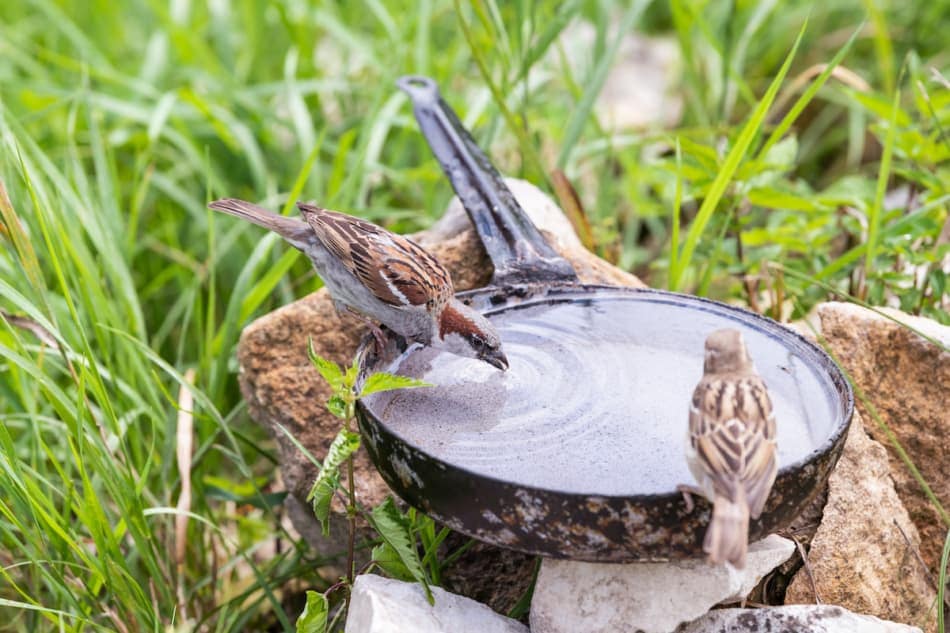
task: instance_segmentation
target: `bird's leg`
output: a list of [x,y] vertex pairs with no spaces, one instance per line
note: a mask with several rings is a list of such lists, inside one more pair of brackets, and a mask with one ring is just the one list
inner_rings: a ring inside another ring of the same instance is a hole
[[374,338],[376,349],[376,355],[382,354],[382,353],[386,346],[385,335],[379,326],[372,320],[348,306],[347,305],[346,310],[365,324],[370,330]]
[[695,506],[693,499],[693,495],[703,496],[704,492],[702,489],[696,486],[685,484],[681,484],[677,486],[677,490],[682,494],[686,509],[687,514],[692,513]]

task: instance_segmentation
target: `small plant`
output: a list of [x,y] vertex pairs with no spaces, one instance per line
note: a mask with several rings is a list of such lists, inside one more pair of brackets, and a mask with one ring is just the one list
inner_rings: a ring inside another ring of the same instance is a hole
[[[297,631],[311,633],[330,630],[345,617],[355,576],[376,566],[395,578],[416,581],[421,584],[430,603],[434,602],[430,587],[431,580],[438,582],[438,564],[429,564],[428,571],[424,563],[435,563],[435,551],[450,531],[445,527],[436,535],[433,521],[411,509],[405,515],[390,497],[376,507],[368,511],[359,504],[356,496],[354,472],[354,455],[360,446],[360,435],[354,426],[356,400],[371,394],[384,391],[431,386],[428,382],[388,373],[375,373],[360,381],[358,360],[345,369],[316,354],[311,341],[308,352],[313,365],[331,387],[332,393],[325,406],[331,413],[342,420],[343,424],[329,449],[308,497],[325,536],[329,536],[329,526],[332,498],[339,493],[345,506],[348,523],[347,562],[345,576],[323,593],[308,591],[305,609],[297,621]],[[356,526],[358,516],[363,517],[379,535],[381,541],[373,548],[370,562],[358,571],[355,566]],[[345,605],[328,621],[330,595],[341,588],[345,591]],[[421,558],[415,541],[418,534],[426,555]],[[341,484],[341,469],[346,466],[346,485]]]

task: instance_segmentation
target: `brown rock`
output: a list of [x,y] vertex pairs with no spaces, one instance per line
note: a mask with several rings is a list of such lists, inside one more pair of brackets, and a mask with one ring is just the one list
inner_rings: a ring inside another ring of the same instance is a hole
[[[839,605],[858,613],[867,613],[881,618],[924,627],[926,631],[934,628],[936,614],[931,609],[935,599],[935,592],[917,556],[920,540],[917,531],[895,491],[885,449],[867,435],[859,416],[856,412],[842,455],[828,482],[828,498],[820,525],[812,540],[807,567],[796,574],[786,592],[785,604],[818,602]],[[808,575],[809,568],[814,580],[814,587]]]
[[[911,326],[943,344],[943,348],[885,317],[872,311],[848,303],[825,303],[818,308],[824,337],[833,353],[896,436],[944,507],[950,508],[950,415],[947,408],[950,403],[950,353],[945,348],[950,345],[950,328],[924,318],[911,316],[895,310],[885,309],[886,314]],[[883,433],[858,398],[858,406],[867,422],[868,433],[887,447],[897,491],[921,535],[921,551],[935,578],[942,547],[948,528]]]
[[[508,614],[530,588],[536,557],[528,554],[507,550],[477,541],[442,572],[442,585],[445,589],[476,600],[503,614]],[[442,545],[445,555],[465,545],[470,539],[466,536],[453,531]]]
[[[329,555],[341,552],[345,530],[335,525],[330,538],[322,538],[304,500],[316,475],[316,468],[288,437],[288,432],[318,459],[322,459],[339,428],[341,422],[326,411],[324,404],[329,395],[329,388],[312,367],[307,357],[307,337],[312,337],[317,353],[341,364],[350,363],[366,327],[352,316],[337,316],[326,290],[321,290],[258,319],[245,328],[239,343],[240,385],[252,418],[269,430],[278,446],[281,471],[289,492],[297,499],[290,514],[296,528],[320,554]],[[525,210],[561,254],[574,264],[582,281],[643,287],[641,280],[606,263],[582,248],[569,223],[554,203],[537,188],[523,181],[507,180]],[[458,201],[453,201],[443,219],[429,231],[412,236],[436,256],[451,273],[455,286],[458,291],[487,285],[493,269]],[[364,505],[373,506],[391,493],[370,462],[365,451],[361,449],[356,456],[357,496]],[[521,575],[530,577],[533,566],[530,558],[520,557]],[[459,586],[465,585],[472,594],[481,592],[474,580],[464,583],[456,577]],[[492,575],[486,574],[481,583],[493,583]],[[494,606],[510,601],[500,596]],[[336,510],[343,510],[335,499]]]

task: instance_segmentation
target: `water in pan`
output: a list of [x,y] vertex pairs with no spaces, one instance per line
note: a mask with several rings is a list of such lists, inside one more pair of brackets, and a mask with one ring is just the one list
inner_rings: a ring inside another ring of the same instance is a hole
[[388,370],[424,379],[438,386],[370,396],[366,404],[389,428],[410,443],[451,464],[482,474],[522,485],[569,492],[604,495],[656,494],[674,491],[676,484],[693,482],[685,462],[684,449],[690,395],[702,374],[703,341],[708,333],[722,327],[740,328],[759,371],[768,384],[777,418],[780,467],[808,455],[829,436],[837,421],[833,397],[813,370],[770,335],[737,321],[731,313],[692,309],[662,301],[607,300],[534,305],[510,310],[491,318],[499,330],[511,367],[503,373],[484,363],[426,349],[410,349]]

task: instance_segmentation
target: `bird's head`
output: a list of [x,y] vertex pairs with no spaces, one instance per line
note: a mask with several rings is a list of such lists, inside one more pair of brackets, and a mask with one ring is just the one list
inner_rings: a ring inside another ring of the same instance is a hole
[[503,371],[508,369],[508,361],[502,349],[501,341],[493,326],[482,314],[454,299],[443,307],[436,321],[436,331],[431,342],[433,346],[463,357],[477,358]]
[[708,374],[720,373],[741,372],[751,370],[752,362],[745,345],[740,332],[734,329],[722,329],[712,332],[707,338],[705,344],[705,350],[704,371]]

